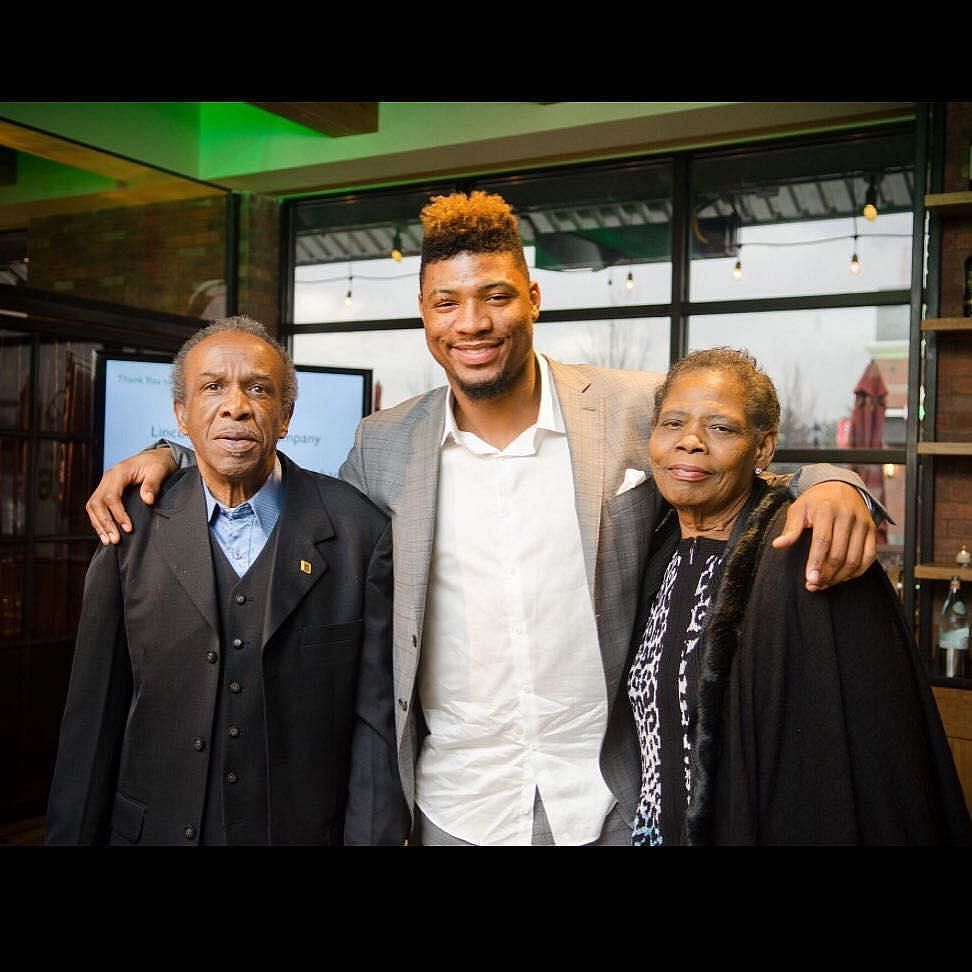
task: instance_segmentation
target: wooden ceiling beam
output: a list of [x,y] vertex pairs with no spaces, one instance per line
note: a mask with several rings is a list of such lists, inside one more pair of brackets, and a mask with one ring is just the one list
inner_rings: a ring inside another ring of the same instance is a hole
[[272,101],[268,102],[249,102],[257,107],[305,126],[331,137],[378,132],[378,102],[296,102]]
[[152,170],[140,164],[49,134],[0,120],[0,145],[109,178],[125,182],[139,180]]

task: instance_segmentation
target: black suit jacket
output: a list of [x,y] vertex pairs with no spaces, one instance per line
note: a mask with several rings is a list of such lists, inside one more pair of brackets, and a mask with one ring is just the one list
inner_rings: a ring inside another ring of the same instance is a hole
[[[209,651],[220,651],[219,616],[202,484],[196,468],[177,471],[153,508],[145,507],[133,489],[125,500],[135,530],[120,545],[100,547],[89,567],[69,689],[48,809],[47,834],[49,844],[107,843],[188,844],[200,833],[210,748],[195,749],[192,741],[210,737],[220,669],[206,659]],[[400,843],[407,832],[407,816],[397,771],[391,659],[392,579],[391,527],[387,517],[357,490],[338,480],[303,470],[281,454],[285,489],[262,637],[270,841],[274,844]]]

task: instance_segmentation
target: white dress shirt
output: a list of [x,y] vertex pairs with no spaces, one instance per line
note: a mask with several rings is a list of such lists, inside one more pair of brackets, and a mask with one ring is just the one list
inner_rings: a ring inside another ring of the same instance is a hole
[[539,790],[556,844],[581,844],[596,840],[615,801],[599,772],[598,757],[607,722],[606,688],[590,591],[587,584],[565,424],[545,358],[538,356],[542,394],[537,422],[501,451],[455,425],[450,391],[441,448],[436,523],[419,679],[420,702],[430,733],[424,740],[417,767],[416,802],[434,824],[456,837],[477,844],[530,844],[535,791]]

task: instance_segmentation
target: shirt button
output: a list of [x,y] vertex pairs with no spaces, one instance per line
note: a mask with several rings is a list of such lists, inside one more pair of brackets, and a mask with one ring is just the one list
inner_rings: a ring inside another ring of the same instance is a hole
[[231,726],[228,731],[228,735],[233,738],[236,738],[240,736],[241,730],[236,726]]
[[193,748],[197,751],[203,751],[205,748],[205,741],[199,737],[195,737],[192,742]]
[[191,825],[189,825],[184,828],[184,838],[187,840],[193,840],[195,836],[195,828]]
[[232,693],[237,694],[241,692],[241,684],[235,681],[230,684],[229,688]]
[[237,649],[243,648],[243,641],[239,638],[235,638],[232,642],[232,646]]
[[213,650],[209,650],[206,655],[206,659],[210,664],[214,664],[217,662],[218,658],[217,652]]
[[236,773],[231,771],[226,774],[225,779],[228,784],[234,784],[238,781],[238,777]]
[[246,601],[246,595],[241,593],[235,595],[234,598],[235,602],[240,605],[244,604]]

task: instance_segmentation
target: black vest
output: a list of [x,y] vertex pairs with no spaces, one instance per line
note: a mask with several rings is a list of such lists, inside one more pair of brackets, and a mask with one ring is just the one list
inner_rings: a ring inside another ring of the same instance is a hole
[[270,593],[269,586],[275,553],[277,532],[276,527],[248,572],[239,578],[214,537],[210,538],[220,616],[220,678],[211,737],[212,741],[201,843],[208,845],[267,845],[269,841],[267,743],[261,649],[264,618]]

